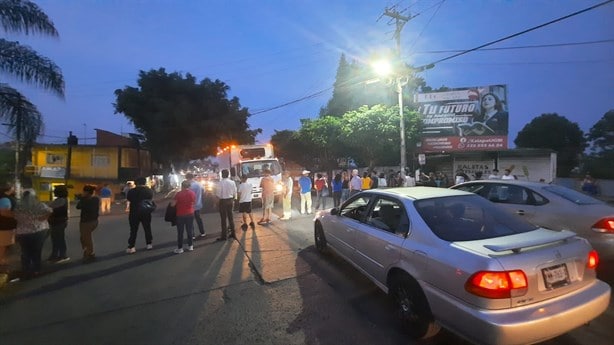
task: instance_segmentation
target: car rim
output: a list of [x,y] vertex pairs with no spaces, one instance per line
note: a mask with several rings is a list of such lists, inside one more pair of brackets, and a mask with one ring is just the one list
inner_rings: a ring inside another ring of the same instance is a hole
[[415,305],[412,298],[411,292],[409,292],[407,288],[400,284],[397,288],[397,308],[398,316],[401,322],[406,325],[414,324],[419,321],[419,315],[417,314]]
[[322,230],[321,228],[317,228],[315,232],[315,237],[316,247],[321,250],[322,248],[323,250],[323,235]]

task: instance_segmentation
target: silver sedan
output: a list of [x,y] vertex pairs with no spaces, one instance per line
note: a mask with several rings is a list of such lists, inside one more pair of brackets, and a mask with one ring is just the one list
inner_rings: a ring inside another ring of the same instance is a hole
[[351,264],[392,297],[401,327],[413,338],[427,338],[436,334],[442,326],[474,343],[485,344],[527,344],[546,340],[586,324],[606,310],[610,299],[610,286],[596,278],[597,254],[586,240],[569,231],[554,231],[540,228],[509,214],[483,198],[468,192],[428,187],[412,187],[364,191],[353,196],[339,207],[318,213],[313,221],[316,247],[322,253],[333,251]]
[[614,259],[614,207],[587,195],[563,186],[534,182],[507,180],[477,180],[456,185],[450,188],[475,193],[495,203],[509,212],[519,216],[536,225],[553,230],[570,230],[587,239],[598,252],[601,258],[609,260]]

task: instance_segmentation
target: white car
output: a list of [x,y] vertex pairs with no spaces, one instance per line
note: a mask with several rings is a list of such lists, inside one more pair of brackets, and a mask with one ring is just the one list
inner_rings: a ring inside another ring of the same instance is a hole
[[595,277],[599,256],[586,240],[569,231],[552,231],[535,226],[506,212],[487,200],[469,192],[429,187],[411,187],[369,190],[354,195],[339,207],[318,213],[314,221],[315,244],[318,250],[325,253],[331,249],[354,266],[385,292],[393,297],[401,326],[412,338],[427,338],[436,334],[442,326],[475,344],[525,344],[545,341],[588,323],[606,310],[610,299],[610,286]]
[[598,252],[601,258],[609,260],[614,259],[614,207],[592,197],[566,187],[552,184],[525,181],[505,180],[477,180],[456,185],[450,188],[475,193],[495,203],[502,208],[513,214],[523,218],[536,225],[553,230],[570,230],[587,239]]

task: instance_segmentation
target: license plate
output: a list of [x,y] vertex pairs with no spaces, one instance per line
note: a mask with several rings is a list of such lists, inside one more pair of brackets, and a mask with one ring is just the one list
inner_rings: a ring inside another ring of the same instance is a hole
[[569,274],[567,268],[566,264],[562,264],[542,269],[542,273],[544,280],[545,285],[547,289],[552,289],[564,286],[570,284]]

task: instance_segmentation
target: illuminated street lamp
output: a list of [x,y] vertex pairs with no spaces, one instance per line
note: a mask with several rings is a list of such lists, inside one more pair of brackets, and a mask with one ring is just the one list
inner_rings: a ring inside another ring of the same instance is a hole
[[398,94],[398,101],[400,121],[400,170],[405,175],[406,161],[405,126],[404,124],[403,105],[403,86],[407,85],[409,76],[398,73],[395,76],[392,66],[388,60],[378,60],[372,63],[372,67],[377,74],[383,77],[389,77],[395,81],[396,91]]

